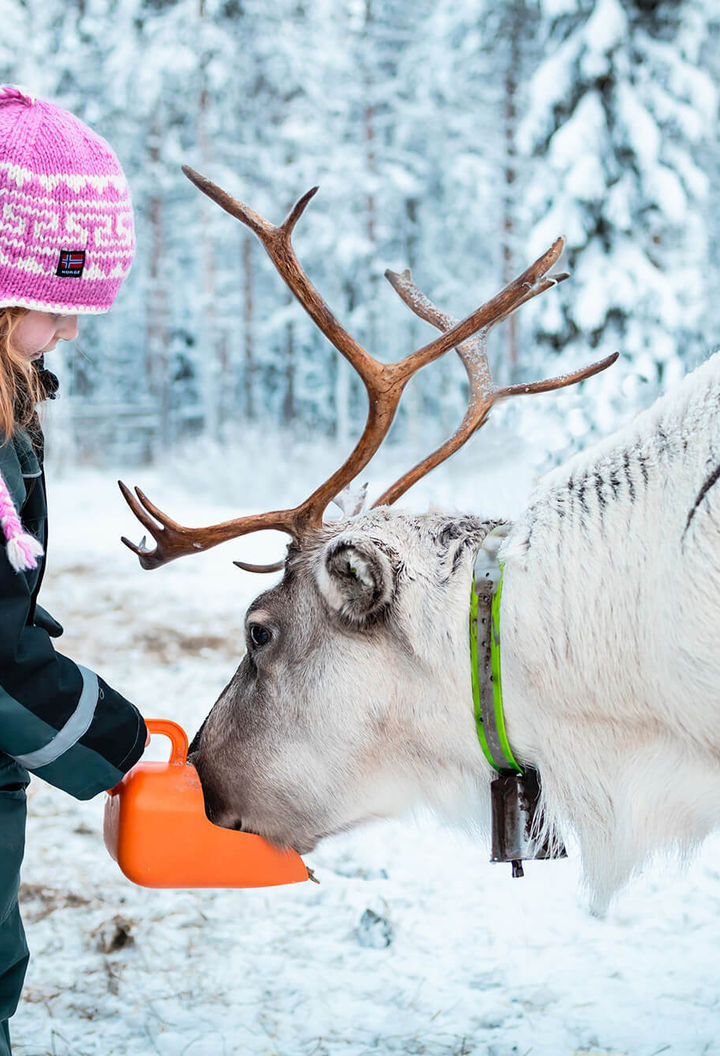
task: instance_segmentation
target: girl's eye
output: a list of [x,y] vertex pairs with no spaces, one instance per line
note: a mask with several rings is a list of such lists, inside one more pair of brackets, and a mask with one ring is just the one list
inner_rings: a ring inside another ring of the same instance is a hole
[[250,624],[248,631],[249,637],[253,645],[258,647],[263,646],[269,643],[272,637],[271,631],[265,626],[261,624]]

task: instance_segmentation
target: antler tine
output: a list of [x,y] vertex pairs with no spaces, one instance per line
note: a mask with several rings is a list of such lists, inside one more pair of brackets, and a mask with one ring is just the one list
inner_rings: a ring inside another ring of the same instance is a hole
[[301,217],[310,201],[319,190],[319,186],[315,186],[305,193],[292,208],[286,219],[281,226],[281,230],[289,237],[292,233],[297,222]]
[[526,299],[529,293],[557,261],[564,247],[564,240],[560,236],[547,250],[496,295],[439,337],[407,356],[396,365],[405,382],[418,370],[479,331],[488,329],[513,311]]
[[275,226],[243,203],[234,198],[211,181],[188,166],[183,166],[183,172],[198,188],[231,215],[252,229],[260,240],[279,274],[321,331],[336,348],[355,368],[363,377],[366,372],[373,373],[377,363],[345,329],[333,314],[298,262],[291,241],[291,236],[297,222],[317,190],[313,188],[300,198],[293,207],[282,225]]
[[244,562],[236,559],[233,563],[242,570],[254,573],[270,573],[279,571],[283,569],[285,562],[280,561],[270,564],[263,565]]
[[[436,307],[422,291],[414,283],[410,270],[406,269],[401,273],[394,272],[390,269],[386,269],[385,276],[401,298],[419,317],[434,325],[442,326],[442,330],[448,330],[458,324],[456,320]],[[486,331],[503,321],[519,307],[539,294],[569,278],[568,271],[547,276],[531,289],[516,303],[486,326]],[[471,337],[466,344],[475,340]]]
[[[471,387],[479,385],[482,389],[490,387],[492,383],[486,351],[486,337],[491,328],[503,321],[519,307],[548,289],[569,278],[569,273],[563,272],[542,278],[537,285],[526,290],[521,297],[495,318],[491,320],[483,330],[456,346],[456,350],[466,369]],[[383,273],[400,297],[416,315],[445,332],[450,330],[457,325],[457,321],[451,316],[437,308],[413,281],[410,269],[405,269],[401,274],[388,269]]]
[[[143,544],[137,545],[122,536],[123,543],[138,556],[142,567],[146,569],[157,568],[179,557],[204,551],[229,540],[261,530],[272,529],[283,531],[296,538],[299,533],[297,522],[298,508],[251,515],[203,528],[192,528],[186,527],[171,519],[145,496],[139,488],[135,488],[135,496],[122,481],[117,481],[121,491],[132,511],[155,541],[157,548],[148,551]],[[266,571],[274,571],[269,565]]]
[[273,225],[249,207],[240,202],[207,178],[189,166],[183,165],[182,170],[185,175],[196,187],[228,213],[242,222],[252,230],[262,239],[272,234],[275,229]]
[[[486,421],[493,404],[506,397],[550,391],[577,383],[609,367],[619,357],[617,353],[572,373],[559,377],[527,384],[519,384],[498,388],[492,384],[485,348],[487,331],[529,300],[567,278],[567,272],[545,277],[497,315],[479,335],[458,345],[456,349],[465,367],[469,383],[468,407],[460,426],[449,439],[387,489],[373,505],[391,505],[415,483],[460,448]],[[420,317],[448,333],[458,328],[453,318],[436,307],[412,280],[411,273],[407,270],[400,275],[387,271],[386,276],[405,303]]]

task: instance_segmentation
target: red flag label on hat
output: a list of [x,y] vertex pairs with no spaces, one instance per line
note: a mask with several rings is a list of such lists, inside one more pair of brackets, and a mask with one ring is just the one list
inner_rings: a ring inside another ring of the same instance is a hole
[[58,267],[56,273],[57,276],[62,277],[81,278],[85,263],[85,251],[79,251],[61,250]]

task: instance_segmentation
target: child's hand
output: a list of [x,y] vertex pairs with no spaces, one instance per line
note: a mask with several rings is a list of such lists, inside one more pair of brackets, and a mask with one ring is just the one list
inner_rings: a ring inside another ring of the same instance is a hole
[[150,743],[151,737],[150,731],[148,729],[145,744],[146,749],[148,747]]

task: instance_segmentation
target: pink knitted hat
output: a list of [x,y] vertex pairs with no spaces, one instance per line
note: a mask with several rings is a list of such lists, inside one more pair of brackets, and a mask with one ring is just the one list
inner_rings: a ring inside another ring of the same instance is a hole
[[132,208],[127,182],[119,162],[108,143],[72,114],[49,102],[37,99],[20,87],[0,85],[0,307],[15,306],[67,314],[103,313],[109,310],[132,263],[135,246]]

